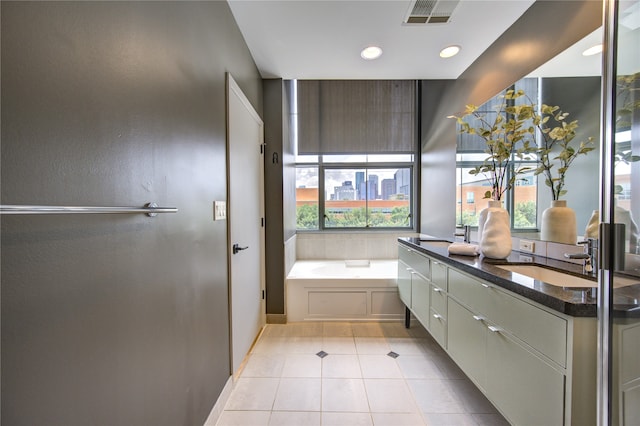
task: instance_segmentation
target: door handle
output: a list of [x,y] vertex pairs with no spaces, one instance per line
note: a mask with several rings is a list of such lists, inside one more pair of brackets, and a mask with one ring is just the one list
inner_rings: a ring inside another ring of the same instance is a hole
[[232,250],[233,254],[237,254],[240,251],[248,249],[248,246],[244,247],[240,247],[237,243],[232,246]]

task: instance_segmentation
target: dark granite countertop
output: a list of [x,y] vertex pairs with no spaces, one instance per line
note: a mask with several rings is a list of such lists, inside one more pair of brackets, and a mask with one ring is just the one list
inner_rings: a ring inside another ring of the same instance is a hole
[[[597,317],[597,301],[595,296],[596,290],[592,288],[567,288],[554,285],[497,267],[506,264],[535,264],[597,282],[596,277],[583,274],[581,265],[513,251],[507,259],[501,260],[490,259],[479,256],[475,257],[449,254],[447,250],[448,245],[437,239],[398,238],[399,243],[423,253],[476,277],[508,290],[562,313],[576,317]],[[639,283],[615,290],[614,309],[617,316],[625,316],[640,317],[640,278],[637,279]]]

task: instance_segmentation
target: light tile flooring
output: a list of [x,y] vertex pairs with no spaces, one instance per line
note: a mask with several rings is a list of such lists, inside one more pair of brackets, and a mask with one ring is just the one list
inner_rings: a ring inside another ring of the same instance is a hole
[[[450,426],[463,425],[509,425],[505,420],[459,369],[440,347],[418,323],[407,330],[401,323],[352,323],[317,322],[280,325],[268,324],[247,358],[217,425],[221,426],[304,425],[328,426],[369,425],[401,426],[406,425]],[[329,355],[321,357],[316,354],[322,351]]]

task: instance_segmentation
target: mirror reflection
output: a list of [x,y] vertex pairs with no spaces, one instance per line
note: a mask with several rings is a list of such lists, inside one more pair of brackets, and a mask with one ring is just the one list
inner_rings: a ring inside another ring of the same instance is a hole
[[[603,32],[599,29],[578,42],[507,89],[524,90],[526,102],[540,106],[544,104],[558,107],[567,114],[566,123],[577,120],[574,139],[570,144],[578,151],[581,141],[588,141],[591,137],[593,150],[573,159],[564,177],[564,187],[561,195],[554,194],[544,173],[536,173],[535,169],[540,167],[539,158],[533,157],[513,160],[515,167],[527,166],[531,168],[530,172],[518,176],[518,180],[504,201],[511,213],[512,229],[529,238],[541,238],[540,231],[543,213],[555,199],[566,200],[566,204],[575,211],[578,239],[584,237],[594,211],[599,207],[599,164],[601,88],[601,52],[585,56],[583,52],[601,43]],[[457,192],[456,203],[457,221],[459,225],[477,223],[477,213],[485,207],[488,202],[484,199],[487,183],[481,176],[467,173],[486,159],[485,147],[467,135],[459,134],[457,149]],[[499,97],[504,91],[478,108],[489,113],[504,100]],[[548,157],[556,161],[562,149],[556,146]],[[563,165],[553,165],[553,184],[557,183],[557,172]],[[535,142],[540,145],[542,138],[538,131]]]
[[618,23],[618,38],[616,67],[617,73],[616,84],[615,113],[614,186],[615,222],[624,224],[625,234],[625,250],[627,254],[623,271],[640,276],[640,248],[638,224],[640,223],[640,54],[637,47],[640,42],[640,4],[636,2],[621,2]]

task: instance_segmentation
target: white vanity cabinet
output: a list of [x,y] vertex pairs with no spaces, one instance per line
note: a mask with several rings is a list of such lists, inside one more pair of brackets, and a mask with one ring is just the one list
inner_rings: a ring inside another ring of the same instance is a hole
[[450,267],[448,271],[448,353],[511,423],[519,425],[584,425],[595,424],[595,367],[595,345],[596,323],[594,318],[574,318],[538,304],[516,294]]
[[[424,254],[413,251],[418,257],[402,257],[402,251],[408,249],[400,244],[401,259],[413,273],[410,307],[412,312],[458,365],[505,417],[510,423],[520,425],[596,425],[596,319],[571,317],[460,270],[454,266]],[[416,273],[416,262],[427,262],[429,277]],[[428,298],[423,289],[428,283],[430,290]],[[429,315],[425,322],[424,313],[428,305]]]

